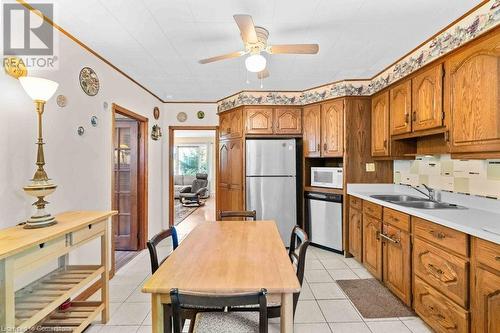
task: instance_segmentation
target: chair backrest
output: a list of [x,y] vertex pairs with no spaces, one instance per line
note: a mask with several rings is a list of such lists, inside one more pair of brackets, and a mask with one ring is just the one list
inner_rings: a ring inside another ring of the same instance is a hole
[[[289,256],[293,264],[296,268],[297,278],[302,286],[304,275],[306,255],[307,249],[310,243],[307,233],[302,229],[298,226],[295,226],[292,231],[291,236],[289,251]],[[299,292],[293,296],[294,304],[294,313],[296,308],[299,297]]]
[[182,329],[182,321],[181,312],[182,308],[203,307],[213,308],[222,307],[233,307],[249,305],[259,305],[259,333],[268,333],[267,304],[266,297],[267,291],[261,288],[261,292],[229,294],[225,295],[217,294],[206,294],[180,291],[177,289],[172,289],[170,293],[172,307],[173,323],[174,333],[181,333]]
[[191,191],[192,193],[196,193],[199,189],[204,188],[206,188],[208,185],[208,174],[204,173],[197,173],[196,175],[196,179],[192,181],[194,182],[192,184]]
[[256,221],[256,211],[254,210],[252,211],[220,211],[219,216],[220,216],[220,220],[224,220],[224,219],[228,220],[232,220],[238,218],[244,218],[246,221],[249,217],[250,218],[254,221]]
[[158,268],[161,262],[162,262],[167,258],[164,258],[160,263],[158,259],[157,246],[160,242],[169,237],[172,237],[172,241],[173,249],[174,251],[178,246],[178,238],[177,233],[175,227],[172,227],[159,233],[154,236],[147,242],[147,246],[150,254],[151,266],[152,273],[154,273]]

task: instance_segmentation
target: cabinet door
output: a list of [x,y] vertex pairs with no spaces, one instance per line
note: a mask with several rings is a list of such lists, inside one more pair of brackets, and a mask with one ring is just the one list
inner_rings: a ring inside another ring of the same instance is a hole
[[362,212],[356,209],[350,208],[349,211],[349,251],[354,257],[356,259],[360,262],[362,261]]
[[230,176],[229,153],[229,141],[221,141],[219,144],[219,167],[218,165],[219,171],[218,182],[220,186],[228,187],[230,183]]
[[411,132],[411,106],[412,108],[411,99],[411,79],[396,86],[390,90],[390,125],[391,123],[390,131],[391,135],[403,134]]
[[275,121],[274,134],[302,134],[302,125],[301,108],[275,108]]
[[242,139],[234,139],[229,142],[229,159],[230,179],[229,183],[231,189],[243,189],[243,164],[244,160],[243,155],[243,143]]
[[313,105],[304,107],[303,112],[303,132],[304,152],[304,156],[309,157],[319,157],[321,153],[321,145],[320,141],[321,137],[320,133],[321,125],[321,109],[320,105]]
[[493,38],[487,39],[482,43],[466,49],[450,58],[447,71],[450,88],[449,93],[451,113],[451,152],[473,152],[500,151],[500,97],[499,93],[500,85],[500,35],[496,34]]
[[443,76],[442,63],[429,69],[412,79],[412,102],[413,106],[412,123],[413,121],[412,127],[413,131],[425,130],[443,126],[443,103],[442,98],[443,88]]
[[223,113],[219,114],[219,137],[222,138],[228,138],[230,134],[231,121],[230,116],[231,111],[228,111]]
[[474,270],[475,278],[472,293],[472,333],[495,333],[500,332],[500,275],[492,273],[479,267]]
[[242,137],[243,133],[243,118],[242,114],[243,110],[241,109],[236,109],[230,113],[230,137],[233,138],[237,138]]
[[247,108],[246,111],[246,126],[245,126],[247,134],[273,134],[273,108]]
[[411,306],[411,271],[410,238],[408,233],[404,232],[399,229],[384,223],[383,228],[383,279],[387,287],[408,306]]
[[363,247],[363,263],[367,270],[378,279],[381,280],[382,278],[382,245],[380,237],[380,233],[382,228],[382,222],[366,214],[363,214]]
[[321,110],[322,156],[325,157],[342,157],[343,155],[344,144],[343,140],[344,136],[343,130],[344,126],[343,122],[344,118],[344,100],[342,99],[329,102],[321,104]]
[[372,143],[372,156],[390,156],[389,139],[389,93],[388,91],[376,96],[372,100],[372,115],[371,119]]

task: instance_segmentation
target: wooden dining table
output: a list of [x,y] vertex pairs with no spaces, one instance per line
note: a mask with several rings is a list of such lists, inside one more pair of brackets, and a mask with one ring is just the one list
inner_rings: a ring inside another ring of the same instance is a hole
[[163,306],[170,303],[170,289],[175,288],[185,291],[191,291],[204,293],[227,294],[242,292],[258,291],[262,288],[267,289],[268,294],[279,295],[281,299],[281,315],[280,320],[282,333],[293,332],[293,294],[300,291],[300,285],[294,269],[278,230],[275,221],[227,221],[207,222],[197,226],[149,279],[145,282],[142,291],[146,293],[151,293],[152,301],[152,323],[153,333],[164,333]]

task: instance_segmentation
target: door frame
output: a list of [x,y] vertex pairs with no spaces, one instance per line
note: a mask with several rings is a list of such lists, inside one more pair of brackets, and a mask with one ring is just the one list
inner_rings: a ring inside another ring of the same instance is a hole
[[168,145],[169,164],[168,162],[169,174],[168,178],[169,186],[168,205],[169,209],[168,222],[170,227],[174,227],[174,158],[174,132],[177,130],[215,130],[215,138],[214,143],[216,168],[214,173],[215,177],[212,185],[215,186],[216,198],[217,196],[217,184],[219,176],[218,163],[219,158],[218,153],[219,139],[219,126],[169,126]]
[[[116,113],[137,121],[138,125],[139,140],[138,145],[139,152],[138,157],[138,217],[138,250],[145,249],[148,235],[148,125],[149,119],[115,103],[112,103],[112,134],[111,139],[112,153],[111,151],[112,161],[114,161],[114,144],[113,142],[115,134],[115,121]],[[112,162],[111,173],[111,205],[113,210],[115,210],[114,201],[114,190],[115,186],[114,167]],[[112,271],[115,272],[115,259],[114,254],[115,250],[114,233],[114,226],[113,222],[111,231],[112,239],[111,245],[112,253]]]

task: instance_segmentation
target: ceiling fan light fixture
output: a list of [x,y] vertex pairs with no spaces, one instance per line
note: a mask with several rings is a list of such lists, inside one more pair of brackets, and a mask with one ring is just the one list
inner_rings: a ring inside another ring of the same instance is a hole
[[256,53],[258,54],[253,54],[246,58],[245,63],[245,65],[248,71],[257,73],[265,69],[266,68],[266,64],[267,62],[265,57],[260,54]]

